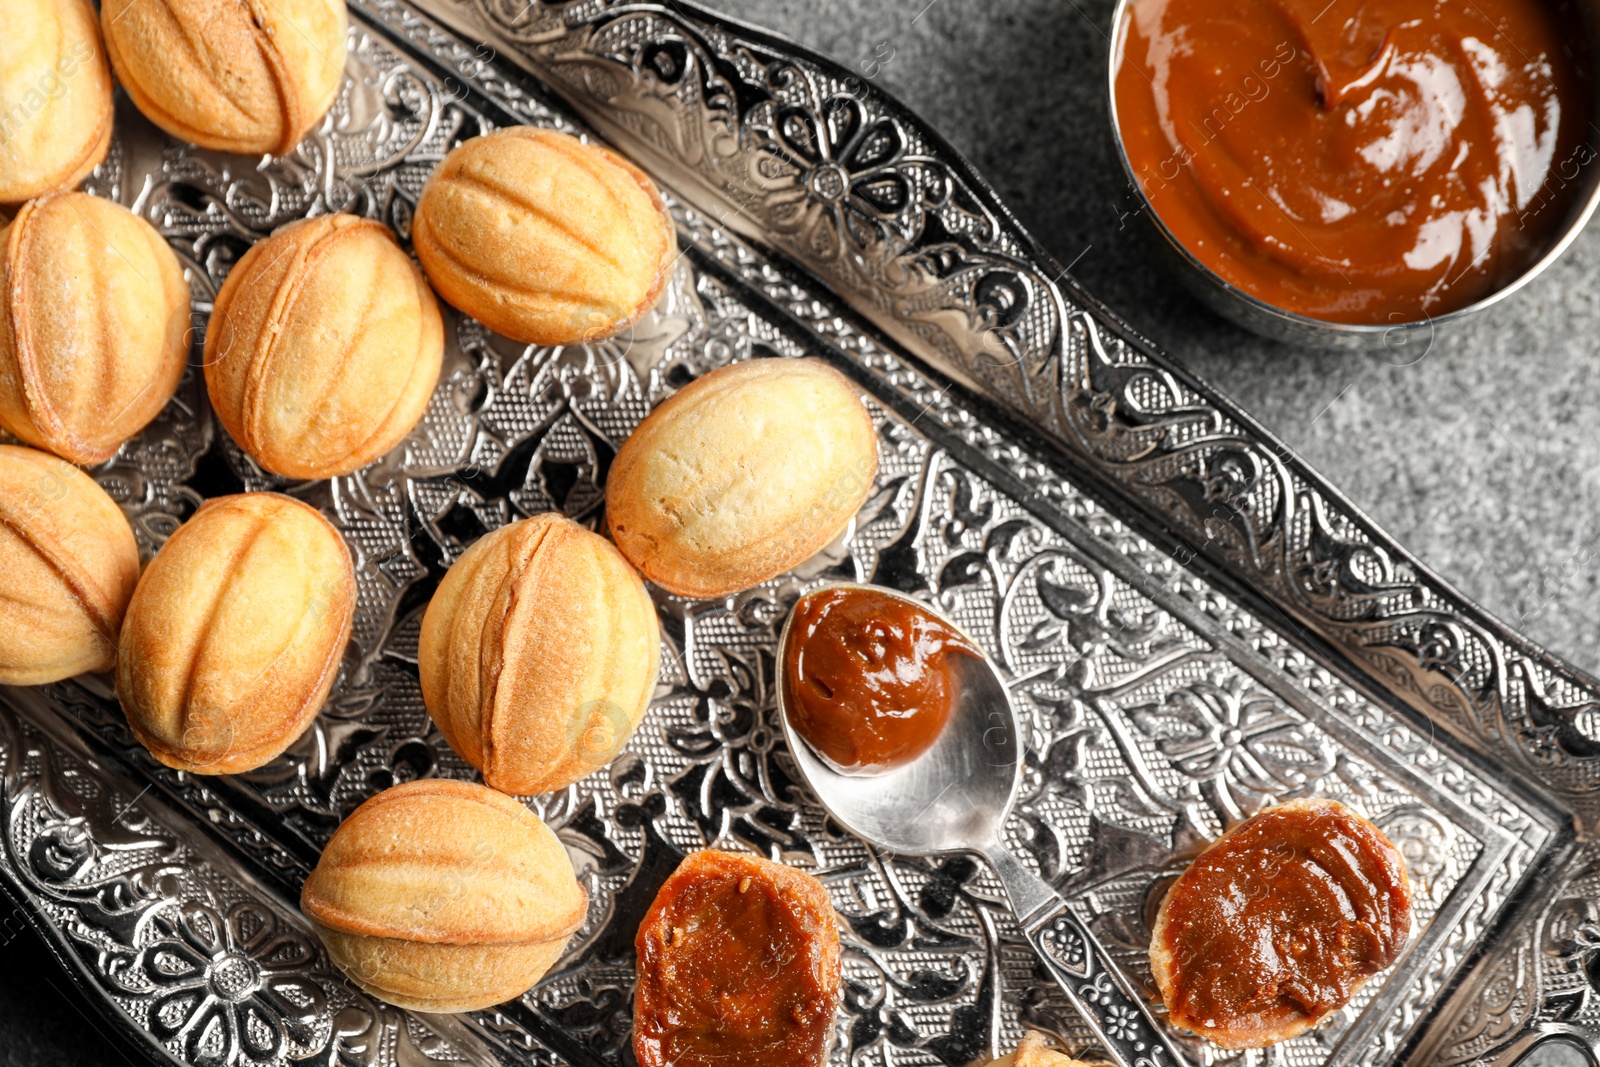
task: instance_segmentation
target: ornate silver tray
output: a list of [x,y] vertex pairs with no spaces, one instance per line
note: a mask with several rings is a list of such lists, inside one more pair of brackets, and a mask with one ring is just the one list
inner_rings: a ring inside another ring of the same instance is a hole
[[[1152,901],[1199,843],[1263,804],[1299,795],[1334,795],[1376,819],[1405,850],[1417,888],[1419,921],[1408,954],[1325,1027],[1263,1054],[1184,1046],[1196,1064],[1510,1063],[1545,1039],[1600,1047],[1600,684],[1522,640],[1433,577],[1261,429],[1100,307],[1027,236],[966,164],[902,106],[797,46],[680,3],[353,0],[349,77],[333,114],[292,156],[260,163],[174,144],[124,104],[113,154],[89,184],[153,220],[187,264],[202,328],[211,296],[245,247],[292,217],[344,209],[385,219],[404,239],[421,183],[452,144],[503,123],[539,123],[607,138],[652,171],[670,195],[684,251],[663,304],[628,336],[585,348],[527,349],[452,315],[446,369],[424,424],[384,462],[335,482],[287,483],[261,473],[215,426],[193,371],[160,419],[95,474],[131,515],[148,554],[209,494],[274,487],[316,504],[342,527],[357,559],[361,610],[336,692],[311,731],[286,756],[252,775],[212,780],[167,771],[136,745],[103,678],[0,693],[1,886],[120,1030],[159,1061],[203,1065],[630,1064],[631,941],[643,910],[684,851],[709,844],[754,850],[811,869],[828,884],[845,925],[846,994],[834,1064],[956,1067],[994,1054],[1030,1025],[1082,1049],[1090,1039],[999,903],[999,886],[977,862],[880,856],[829,823],[799,785],[774,720],[773,643],[787,607],[809,586],[837,578],[886,584],[929,599],[985,640],[1012,685],[1030,733],[1027,783],[1010,842],[1099,929],[1134,983],[1150,984],[1143,953]],[[662,683],[647,723],[611,770],[531,803],[563,837],[595,902],[565,961],[521,1003],[464,1017],[410,1015],[368,999],[333,970],[294,907],[300,883],[341,816],[377,789],[414,776],[470,774],[428,722],[416,685],[415,648],[421,611],[444,568],[479,534],[517,516],[554,508],[596,524],[613,451],[655,401],[727,360],[806,355],[824,356],[859,382],[880,427],[882,464],[876,489],[844,537],[801,571],[720,602],[657,597],[665,632]]]

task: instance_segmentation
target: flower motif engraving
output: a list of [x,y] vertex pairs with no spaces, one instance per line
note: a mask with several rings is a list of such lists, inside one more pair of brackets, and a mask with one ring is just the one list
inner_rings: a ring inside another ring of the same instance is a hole
[[1110,972],[1102,970],[1093,981],[1080,985],[1077,990],[1079,997],[1090,1013],[1096,1016],[1100,1031],[1108,1043],[1123,1046],[1117,1050],[1122,1060],[1144,1067],[1162,1062],[1165,1051],[1137,1009],[1115,985]]
[[1109,1038],[1121,1041],[1134,1041],[1140,1034],[1138,1013],[1131,1007],[1114,1003],[1108,1007],[1102,1022],[1102,1027]]
[[199,1067],[230,1067],[241,1062],[268,1063],[290,1051],[304,1052],[327,1041],[317,1024],[326,1004],[325,991],[308,976],[316,954],[309,941],[298,933],[281,930],[273,914],[251,902],[237,903],[224,914],[204,904],[190,901],[173,916],[162,915],[155,924],[168,937],[142,948],[134,963],[135,973],[144,973],[153,989],[147,1026],[160,1041],[179,1040],[187,1060]]
[[1040,947],[1053,959],[1072,974],[1088,975],[1090,964],[1087,945],[1068,916],[1062,914],[1039,934]]
[[1250,680],[1241,674],[1225,678],[1219,675],[1172,691],[1163,703],[1131,709],[1132,721],[1187,780],[1187,791],[1207,799],[1224,825],[1239,821],[1286,794],[1314,792],[1318,782],[1336,768],[1336,754],[1326,737],[1283,706],[1276,697],[1254,688]]
[[[666,743],[688,762],[685,768],[669,780],[668,787],[685,813],[696,822],[708,842],[728,834],[765,853],[775,848],[791,854],[811,851],[811,846],[797,829],[797,784],[775,752],[781,750],[781,731],[773,706],[774,666],[769,656],[740,657],[725,650],[716,655],[714,664],[692,668],[666,699],[688,702],[691,721],[668,729]],[[783,606],[756,597],[744,604],[747,615],[768,618],[764,625],[770,629],[782,615]]]
[[780,230],[807,235],[811,250],[828,261],[842,254],[845,234],[859,251],[873,249],[885,238],[896,219],[914,203],[913,183],[898,168],[906,149],[906,138],[894,119],[880,118],[869,122],[860,101],[846,95],[827,98],[816,112],[793,105],[779,109],[773,117],[769,149],[798,176],[793,185],[769,198],[770,222]]

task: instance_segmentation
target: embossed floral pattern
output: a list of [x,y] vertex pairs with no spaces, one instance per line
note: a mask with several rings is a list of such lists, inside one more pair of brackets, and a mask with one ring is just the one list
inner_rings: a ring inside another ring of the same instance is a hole
[[841,240],[846,234],[858,250],[871,249],[881,242],[897,219],[912,203],[914,189],[902,166],[906,138],[892,118],[868,120],[861,102],[849,96],[834,96],[825,101],[819,111],[792,106],[780,108],[773,118],[771,151],[798,174],[793,188],[774,194],[769,201],[770,218],[778,227],[805,235],[813,252],[831,260],[842,252]]
[[1136,1012],[1131,1008],[1124,1005],[1116,1004],[1109,1007],[1103,1024],[1109,1037],[1122,1041],[1131,1041],[1139,1035],[1139,1020]]
[[306,973],[316,954],[305,935],[280,929],[274,915],[254,903],[240,902],[223,914],[208,906],[192,902],[181,907],[175,917],[162,916],[155,920],[167,937],[142,949],[134,967],[145,974],[156,990],[150,1005],[149,1029],[161,1041],[177,1040],[183,1045],[186,1059],[199,1067],[223,1067],[244,1062],[269,1063],[292,1048],[304,1049],[319,1042],[314,1025],[325,1004],[324,992]]
[[1187,790],[1204,796],[1224,825],[1240,820],[1292,792],[1314,792],[1316,783],[1335,768],[1335,753],[1326,739],[1283,706],[1275,697],[1254,688],[1248,678],[1238,675],[1199,681],[1173,691],[1163,703],[1133,709],[1132,720],[1187,779]]

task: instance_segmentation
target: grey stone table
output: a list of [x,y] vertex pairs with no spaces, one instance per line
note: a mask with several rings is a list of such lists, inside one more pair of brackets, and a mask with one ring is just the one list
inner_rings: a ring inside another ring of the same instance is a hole
[[[1027,227],[1100,298],[1256,416],[1446,579],[1534,639],[1589,671],[1600,671],[1600,330],[1600,225],[1590,229],[1560,263],[1522,294],[1403,367],[1376,358],[1293,350],[1254,338],[1214,317],[1174,284],[1156,261],[1136,219],[1125,218],[1127,189],[1109,137],[1102,89],[1112,0],[712,0],[715,7],[788,35],[844,62],[920,111],[985,174]],[[0,934],[0,1064],[114,1064],[134,1055],[97,1035],[92,1009],[69,994],[67,982],[30,935]]]

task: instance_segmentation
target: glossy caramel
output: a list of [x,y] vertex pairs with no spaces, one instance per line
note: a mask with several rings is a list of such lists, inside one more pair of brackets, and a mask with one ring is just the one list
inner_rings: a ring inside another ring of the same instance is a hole
[[663,885],[637,934],[638,979],[635,992],[634,1051],[640,1067],[731,1067],[760,1064],[822,1067],[840,997],[839,934],[827,893],[815,878],[780,864],[739,854],[703,850],[688,857]]
[[1229,1048],[1255,1047],[1293,1035],[1347,1004],[1359,985],[1394,962],[1410,935],[1409,887],[1402,857],[1377,827],[1337,802],[1313,799],[1268,809],[1241,824],[1195,860],[1168,892],[1157,931],[1158,978],[1173,1021]]
[[831,588],[811,594],[797,604],[783,655],[789,722],[819,755],[841,770],[853,773],[875,773],[908,763],[927,751],[940,735],[959,696],[959,678],[950,665],[951,655],[979,655],[963,636],[936,617],[903,598],[868,588]]
[[1412,321],[1462,308],[1510,282],[1542,255],[1565,220],[1595,152],[1590,143],[1591,86],[1584,29],[1570,0],[1205,0],[1134,0],[1114,77],[1118,122],[1135,176],[1164,224],[1190,252],[1228,282],[1278,307],[1324,320],[1375,325]]

